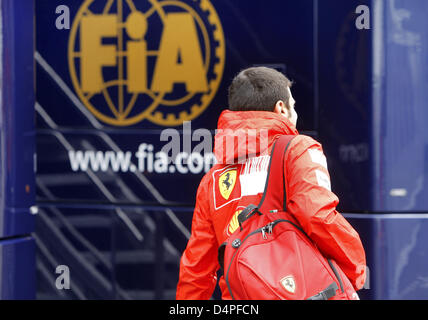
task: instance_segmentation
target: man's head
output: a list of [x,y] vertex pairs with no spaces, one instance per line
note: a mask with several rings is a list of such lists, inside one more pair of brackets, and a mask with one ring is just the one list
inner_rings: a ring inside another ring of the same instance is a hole
[[294,109],[295,101],[291,93],[292,82],[281,73],[273,69],[264,67],[254,67],[242,71],[235,77],[230,86],[228,96],[230,111],[271,111],[282,115],[287,118],[295,125],[297,121],[297,114]]

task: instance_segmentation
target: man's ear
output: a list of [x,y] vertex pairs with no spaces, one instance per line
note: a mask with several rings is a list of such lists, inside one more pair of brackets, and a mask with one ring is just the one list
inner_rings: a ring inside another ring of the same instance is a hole
[[280,115],[282,115],[288,118],[288,114],[287,109],[284,102],[281,100],[279,100],[276,104],[274,110],[274,112]]

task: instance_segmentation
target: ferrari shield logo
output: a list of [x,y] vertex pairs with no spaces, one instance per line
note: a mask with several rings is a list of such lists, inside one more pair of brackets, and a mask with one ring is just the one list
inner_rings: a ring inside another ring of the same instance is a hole
[[296,285],[293,277],[291,276],[287,276],[280,280],[281,285],[285,288],[284,289],[291,293],[294,293],[296,289]]
[[233,191],[236,181],[237,174],[237,170],[230,170],[225,172],[220,176],[219,183],[219,187],[220,193],[224,199],[228,200],[232,191]]

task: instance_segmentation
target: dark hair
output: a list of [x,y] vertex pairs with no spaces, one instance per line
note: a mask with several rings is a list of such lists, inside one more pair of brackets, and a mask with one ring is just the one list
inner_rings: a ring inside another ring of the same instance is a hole
[[241,71],[233,80],[228,91],[228,95],[229,109],[232,111],[273,111],[276,104],[281,99],[289,108],[289,103],[290,95],[287,89],[292,86],[292,82],[285,76],[281,73],[273,69],[265,67],[253,67]]

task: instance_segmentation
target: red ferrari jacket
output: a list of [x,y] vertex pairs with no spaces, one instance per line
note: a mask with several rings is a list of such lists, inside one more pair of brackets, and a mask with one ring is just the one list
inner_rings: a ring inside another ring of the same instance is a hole
[[[284,117],[271,112],[238,112],[224,111],[219,119],[214,151],[218,162],[203,178],[198,189],[192,224],[191,236],[181,259],[179,279],[177,287],[176,298],[180,300],[196,300],[209,299],[214,291],[217,281],[216,273],[219,268],[217,257],[218,248],[239,226],[237,216],[249,204],[258,204],[263,193],[267,175],[271,149],[276,139],[281,135],[296,135],[289,147],[285,156],[287,203],[287,211],[294,216],[304,230],[317,245],[325,256],[336,261],[358,291],[365,283],[365,253],[359,235],[336,209],[339,200],[331,190],[327,162],[320,144],[309,136],[299,135],[295,127]],[[223,299],[231,299],[222,276],[219,282]]]

